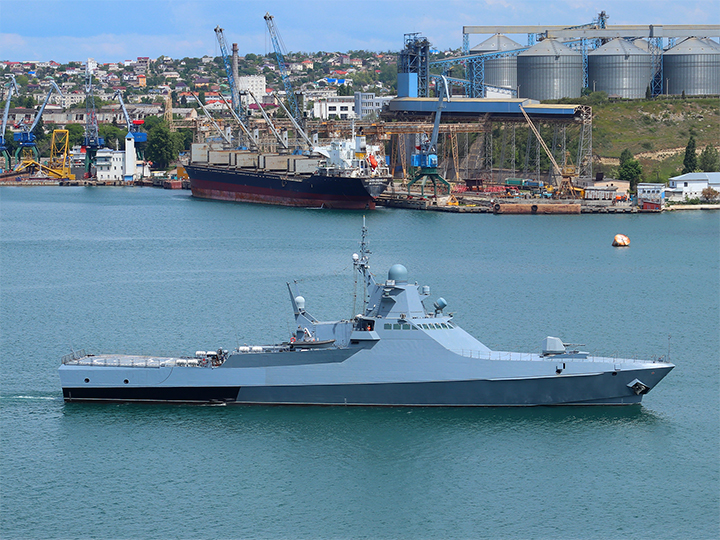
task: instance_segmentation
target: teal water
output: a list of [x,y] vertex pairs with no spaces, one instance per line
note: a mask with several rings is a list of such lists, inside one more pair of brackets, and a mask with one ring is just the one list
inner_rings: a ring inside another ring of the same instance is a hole
[[[74,347],[100,352],[175,354],[286,339],[293,322],[285,282],[297,279],[309,311],[322,320],[353,314],[351,256],[357,249],[363,213],[293,209],[192,200],[187,193],[135,188],[4,188],[0,189],[0,408],[2,452],[0,538],[717,538],[720,533],[720,214],[708,212],[621,216],[516,216],[462,215],[382,209],[367,213],[373,269],[380,277],[397,261],[407,266],[411,277],[446,299],[459,324],[493,349],[537,351],[545,335],[557,335],[593,353],[651,358],[669,354],[677,368],[635,408],[456,409],[156,406],[63,404],[57,372],[60,357]],[[633,244],[626,250],[609,246],[615,233],[628,234]]]

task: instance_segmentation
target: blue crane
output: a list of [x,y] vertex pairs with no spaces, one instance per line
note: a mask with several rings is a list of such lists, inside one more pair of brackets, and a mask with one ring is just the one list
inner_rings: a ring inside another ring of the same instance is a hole
[[241,119],[245,119],[247,115],[241,104],[237,82],[234,78],[226,41],[225,40],[223,30],[219,25],[214,29],[219,44],[231,91],[232,103],[233,109]]
[[10,104],[13,93],[19,94],[19,89],[14,77],[11,74],[11,81],[6,85],[8,89],[2,122],[2,129],[0,132],[0,151],[5,159],[5,167],[10,170],[11,167],[11,159],[5,139],[5,133],[7,125]]
[[39,161],[39,155],[36,143],[36,137],[33,132],[40,120],[51,95],[55,89],[62,98],[62,93],[60,89],[52,78],[48,77],[46,79],[50,82],[51,87],[41,107],[36,114],[34,121],[29,127],[25,124],[20,132],[14,133],[14,140],[18,143],[18,147],[15,152],[15,156],[16,162],[19,162],[19,157],[21,152],[27,155],[32,155],[35,161]]
[[144,143],[146,143],[148,139],[147,133],[138,131],[138,125],[132,122],[123,100],[121,91],[117,90],[112,99],[118,99],[125,118],[128,134],[132,136],[136,145],[135,147],[137,156],[142,160],[144,157]]
[[293,91],[284,57],[286,53],[284,45],[280,37],[274,22],[274,17],[267,12],[264,17],[266,22],[276,56],[286,93],[291,112],[296,121],[302,122],[302,116],[299,109],[296,97]]
[[91,177],[91,170],[92,166],[96,161],[97,150],[104,145],[104,139],[99,136],[92,81],[92,74],[88,65],[86,69],[85,83],[86,103],[85,131],[82,145],[86,148],[85,171],[85,178]]

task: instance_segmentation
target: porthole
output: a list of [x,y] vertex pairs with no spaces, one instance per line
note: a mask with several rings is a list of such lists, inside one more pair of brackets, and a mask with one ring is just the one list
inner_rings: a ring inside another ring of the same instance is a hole
[[129,384],[129,380],[127,379],[126,378],[123,382],[125,383],[123,384]]
[[85,378],[84,381],[85,383],[89,383],[90,381],[90,379],[89,378]]

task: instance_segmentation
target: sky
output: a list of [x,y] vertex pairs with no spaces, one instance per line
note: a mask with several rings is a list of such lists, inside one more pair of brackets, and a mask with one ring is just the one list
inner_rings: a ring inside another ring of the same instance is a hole
[[[573,26],[590,23],[602,9],[609,15],[607,25],[720,24],[720,3],[716,0],[516,0],[362,0],[212,0],[208,1],[162,0],[0,0],[0,60],[19,61],[85,61],[89,56],[102,63],[165,55],[173,58],[219,56],[219,47],[213,29],[220,24],[228,43],[238,43],[240,54],[264,54],[273,51],[263,16],[268,12],[272,15],[287,52],[299,52],[366,50],[380,52],[402,50],[404,34],[417,32],[428,38],[436,50],[461,49],[463,25],[554,25]],[[521,44],[527,44],[527,35],[509,35]],[[471,36],[471,48],[489,36]]]

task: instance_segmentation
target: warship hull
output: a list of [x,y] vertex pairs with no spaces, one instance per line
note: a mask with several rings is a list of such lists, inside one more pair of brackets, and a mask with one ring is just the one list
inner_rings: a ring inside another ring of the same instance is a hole
[[[528,361],[478,360],[470,364],[460,355],[456,360],[460,362],[449,369],[455,379],[449,380],[427,370],[421,380],[403,379],[396,374],[405,370],[404,362],[385,364],[386,369],[381,371],[357,368],[359,351],[338,362],[338,355],[328,351],[291,351],[276,354],[273,367],[259,367],[261,354],[246,353],[244,360],[252,360],[258,367],[189,367],[176,365],[178,359],[146,358],[144,367],[142,358],[117,356],[90,356],[64,363],[60,371],[64,399],[69,402],[80,401],[304,405],[415,406],[527,406],[550,405],[628,405],[640,403],[643,395],[651,389],[674,367],[670,364],[652,363],[619,365],[610,359],[593,359],[589,370],[586,362],[565,362],[565,367],[559,374],[557,363],[537,359]],[[228,363],[237,363],[238,359],[231,356]],[[523,372],[536,372],[531,376],[522,376]],[[373,382],[350,382],[354,379]]]
[[196,198],[315,208],[350,209],[375,209],[375,198],[384,191],[388,184],[389,178],[373,178],[323,175],[319,173],[301,174],[276,173],[259,170],[193,164],[185,167],[189,176],[192,195]]

